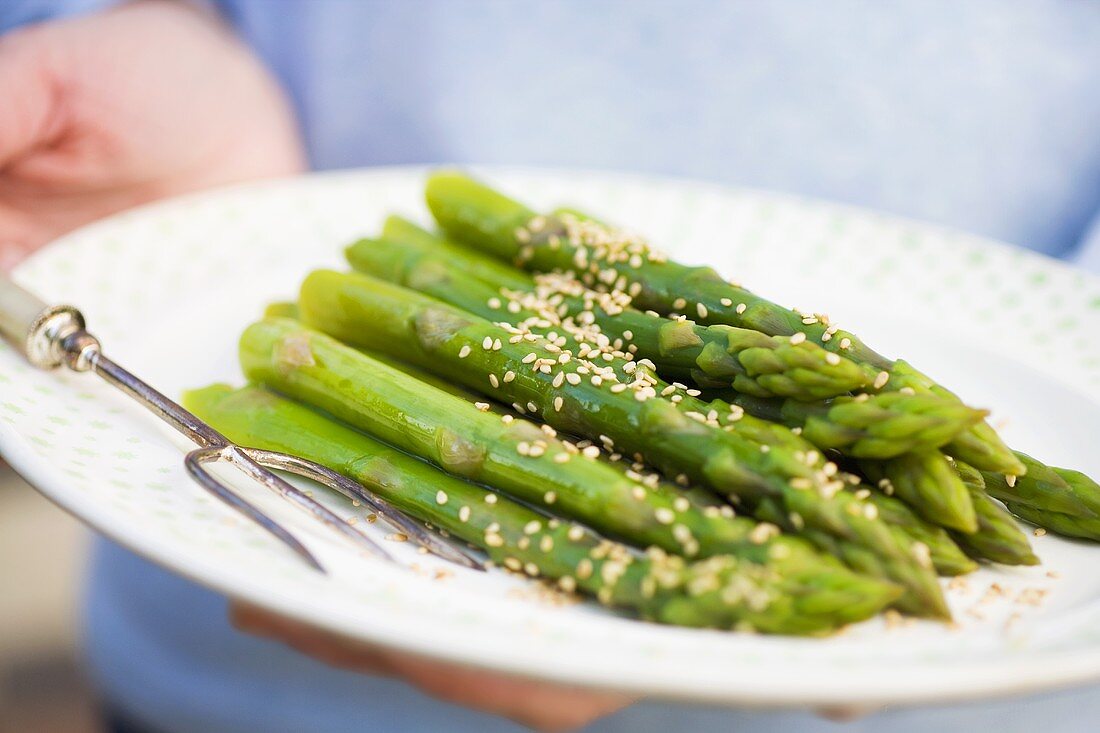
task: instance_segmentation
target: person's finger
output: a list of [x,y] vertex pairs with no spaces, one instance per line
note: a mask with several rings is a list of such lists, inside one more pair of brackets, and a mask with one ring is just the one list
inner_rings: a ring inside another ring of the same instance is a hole
[[302,652],[331,665],[361,672],[370,672],[400,678],[437,698],[510,718],[535,729],[549,731],[572,730],[629,705],[634,701],[623,695],[594,692],[519,678],[424,658],[394,650],[372,646],[317,629],[246,604],[234,603],[231,607],[231,621],[242,631],[281,641]]
[[32,28],[13,32],[0,38],[0,99],[4,100],[0,107],[0,171],[30,151],[47,144],[61,133],[63,122],[57,101],[62,93],[49,69],[47,53],[39,42],[36,29]]
[[829,706],[820,708],[816,711],[818,715],[834,722],[850,722],[867,716],[875,712],[877,708],[870,706],[847,705],[845,706]]
[[546,731],[564,731],[573,730],[632,704],[633,700],[623,695],[590,691],[482,671],[461,666],[427,660],[398,652],[382,650],[392,668],[402,677],[437,698],[496,713],[536,729]]

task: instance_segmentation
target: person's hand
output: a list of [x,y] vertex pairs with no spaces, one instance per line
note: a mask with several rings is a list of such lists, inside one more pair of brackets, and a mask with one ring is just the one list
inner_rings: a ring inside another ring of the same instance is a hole
[[329,665],[353,671],[397,677],[437,698],[506,717],[538,730],[551,731],[573,730],[630,704],[631,700],[619,695],[596,693],[541,683],[429,660],[348,639],[265,611],[250,605],[237,603],[232,606],[231,617],[235,626],[248,633],[277,640]]
[[153,199],[222,184],[295,172],[303,168],[303,155],[293,115],[278,85],[251,52],[213,15],[181,2],[142,0],[98,14],[22,28],[0,37],[0,234],[0,270],[8,269],[29,251],[86,222]]

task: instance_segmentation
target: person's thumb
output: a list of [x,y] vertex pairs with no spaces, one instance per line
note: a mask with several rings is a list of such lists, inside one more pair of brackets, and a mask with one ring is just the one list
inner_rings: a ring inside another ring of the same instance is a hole
[[60,134],[62,125],[58,100],[62,91],[48,64],[48,51],[36,28],[12,32],[0,38],[0,113],[0,172],[34,149],[47,145]]

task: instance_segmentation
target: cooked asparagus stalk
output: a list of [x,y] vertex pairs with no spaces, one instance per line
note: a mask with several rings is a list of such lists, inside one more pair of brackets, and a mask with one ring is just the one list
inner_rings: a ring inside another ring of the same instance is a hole
[[1011,501],[1006,501],[1006,507],[1015,515],[1046,530],[1068,537],[1100,541],[1100,519],[1094,518],[1089,518],[1042,509]]
[[1021,452],[1016,452],[1017,457],[1027,468],[1027,475],[1015,479],[983,471],[986,489],[990,495],[1000,500],[1045,511],[1051,511],[1089,519],[1100,517],[1100,486],[1080,472],[1048,466]]
[[806,341],[794,343],[787,337],[771,337],[752,330],[722,326],[703,327],[685,320],[674,320],[620,305],[613,296],[586,288],[579,281],[562,275],[530,277],[497,262],[475,252],[451,245],[399,219],[386,228],[402,239],[362,239],[348,248],[347,256],[354,269],[422,292],[492,320],[542,319],[552,326],[565,320],[591,319],[606,337],[627,344],[638,357],[651,359],[661,372],[681,374],[700,372],[711,383],[761,397],[779,396],[812,401],[837,396],[867,385],[867,374],[855,364]]
[[906,535],[928,547],[930,558],[939,575],[952,576],[962,575],[977,570],[977,564],[965,553],[956,539],[945,529],[916,515],[910,506],[900,500],[882,493],[873,492],[868,500],[875,505],[884,521],[896,531],[903,531]]
[[722,428],[706,415],[680,411],[672,401],[659,399],[649,380],[622,381],[605,360],[589,361],[584,343],[575,355],[563,348],[568,342],[564,336],[554,341],[490,322],[407,289],[361,275],[321,271],[309,275],[302,287],[299,304],[304,321],[349,343],[383,351],[427,369],[439,372],[537,415],[556,428],[595,438],[623,453],[641,455],[669,475],[710,486],[723,495],[751,506],[768,496],[782,501],[787,526],[804,523],[851,543],[862,544],[883,559],[893,579],[909,590],[902,602],[909,611],[944,616],[948,613],[927,558],[911,553],[875,515],[875,508],[842,491],[843,483],[831,477],[804,454],[783,450],[762,450],[760,445]]
[[753,415],[802,429],[802,435],[819,448],[836,450],[849,457],[881,460],[939,448],[980,420],[986,413],[934,395],[895,393],[866,394],[818,402],[801,402],[793,400],[767,400],[740,394],[724,394],[728,399]]
[[975,511],[979,528],[977,532],[970,534],[952,533],[958,544],[967,554],[976,559],[996,562],[1009,565],[1034,565],[1040,562],[1034,553],[1026,536],[1010,513],[986,492],[986,484],[980,471],[956,459],[952,466],[970,494]]
[[957,530],[965,534],[973,534],[979,530],[978,521],[970,492],[945,456],[937,450],[910,453],[885,461],[861,461],[859,465],[862,472],[871,482],[883,487],[905,502],[925,519],[946,528]]
[[786,634],[822,633],[875,614],[897,592],[880,583],[846,573],[827,572],[810,585],[781,574],[777,568],[724,556],[690,564],[656,550],[643,555],[601,538],[583,525],[552,519],[510,499],[446,473],[278,395],[253,386],[235,390],[221,384],[186,393],[185,405],[233,440],[264,449],[285,451],[317,462],[362,483],[404,511],[484,550],[497,565],[532,576],[553,579],[562,590],[595,596],[605,604],[635,612],[644,618],[677,625],[743,629]]
[[1085,539],[1100,540],[1100,485],[1079,471],[1048,466],[1021,452],[1016,452],[1017,457],[1027,466],[1027,475],[1020,477],[1008,477],[990,472],[982,472],[985,488],[989,495],[1003,501],[1011,512],[1022,518],[1059,534]]
[[[902,362],[894,362],[878,354],[849,332],[840,330],[823,315],[787,309],[722,278],[710,267],[689,267],[669,260],[641,239],[591,220],[582,220],[570,215],[540,216],[523,205],[461,174],[442,172],[430,177],[426,193],[428,205],[441,227],[452,237],[526,269],[543,272],[572,271],[591,287],[608,286],[630,294],[637,306],[665,314],[684,313],[705,325],[723,324],[756,330],[769,335],[791,337],[801,333],[807,339],[864,366],[875,390],[897,391],[904,387],[956,399],[953,394]],[[987,423],[977,423],[950,446],[949,451],[981,469],[1020,475],[1025,469]]]

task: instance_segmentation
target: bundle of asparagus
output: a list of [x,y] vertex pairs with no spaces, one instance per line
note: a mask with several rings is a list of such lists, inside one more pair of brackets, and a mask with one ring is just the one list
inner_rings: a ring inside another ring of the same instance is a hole
[[743,629],[794,634],[819,633],[872,614],[894,595],[893,589],[828,566],[803,579],[781,574],[777,567],[721,556],[693,563],[654,548],[644,554],[605,539],[580,524],[549,518],[518,502],[448,474],[290,400],[255,386],[236,390],[221,384],[187,393],[186,406],[236,440],[265,449],[287,451],[328,466],[367,486],[412,516],[429,517],[434,525],[484,550],[493,562],[517,573],[554,579],[560,589],[594,595],[604,604],[635,611],[644,618],[678,625]]
[[[432,176],[427,187],[427,202],[440,227],[456,241],[533,272],[568,272],[594,290],[626,292],[635,306],[666,315],[689,314],[698,324],[736,326],[799,342],[807,340],[862,367],[870,383],[859,394],[935,395],[948,402],[959,403],[957,396],[904,361],[886,359],[853,334],[839,329],[826,315],[785,308],[720,277],[712,268],[686,266],[667,259],[642,239],[565,210],[543,216],[463,175],[443,172]],[[1100,497],[1100,485],[1080,472],[1048,467],[1007,447],[985,421],[976,421],[941,447],[941,452],[983,472],[987,484],[1010,489],[999,496],[1017,515],[1036,522],[1045,517],[1051,531],[1100,540],[1092,525],[1093,509]],[[817,414],[834,412],[832,403],[825,401],[809,409]],[[798,415],[783,418],[797,423]]]
[[444,236],[391,216],[378,237],[353,243],[346,252],[355,273],[317,271],[305,278],[296,304],[276,304],[241,336],[241,365],[252,386],[238,391],[218,385],[188,394],[188,407],[236,440],[305,456],[363,482],[402,509],[486,551],[492,561],[514,572],[556,580],[560,588],[662,623],[792,634],[823,634],[892,606],[908,614],[945,619],[950,615],[936,576],[970,573],[982,562],[1027,565],[1039,562],[1013,515],[1067,535],[1100,539],[1100,486],[1078,472],[1049,467],[1004,445],[977,410],[905,362],[886,359],[823,316],[784,309],[705,269],[678,265],[653,250],[644,240],[566,209],[544,216],[460,174],[439,173],[429,179],[426,198]]

